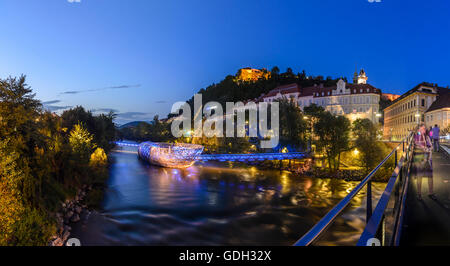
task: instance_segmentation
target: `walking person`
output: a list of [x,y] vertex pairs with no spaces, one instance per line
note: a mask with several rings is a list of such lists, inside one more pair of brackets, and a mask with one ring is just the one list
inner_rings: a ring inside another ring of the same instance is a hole
[[431,136],[433,143],[433,151],[438,152],[439,150],[439,139],[440,129],[436,123],[431,132],[432,132],[432,136]]
[[415,147],[412,171],[416,179],[417,185],[417,196],[418,200],[422,200],[421,190],[422,184],[422,179],[428,179],[428,196],[435,201],[436,197],[433,190],[433,180],[432,157],[432,145],[431,140],[427,132],[427,128],[422,124],[419,128],[415,136]]

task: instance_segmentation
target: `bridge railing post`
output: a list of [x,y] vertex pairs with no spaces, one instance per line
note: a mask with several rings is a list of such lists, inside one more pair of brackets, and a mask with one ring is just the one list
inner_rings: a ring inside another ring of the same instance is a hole
[[394,159],[395,163],[395,167],[397,167],[397,150],[395,150],[395,154]]
[[399,170],[399,175],[398,173],[400,184],[404,184],[402,183],[403,181],[403,167],[404,169],[403,165]]
[[372,215],[372,190],[371,181],[368,181],[367,184],[367,193],[366,198],[367,196],[366,203],[367,203],[366,210],[366,224],[369,221]]
[[386,246],[386,218],[384,214],[383,214],[380,227],[377,236],[377,237],[379,240],[380,238],[381,246]]

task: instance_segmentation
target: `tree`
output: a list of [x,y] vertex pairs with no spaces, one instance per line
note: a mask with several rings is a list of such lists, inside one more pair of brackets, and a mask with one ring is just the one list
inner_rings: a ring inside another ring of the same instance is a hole
[[77,105],[77,107],[64,111],[61,116],[62,118],[62,126],[70,132],[76,124],[82,123],[86,128],[93,136],[93,142],[104,149],[108,153],[113,147],[112,141],[116,138],[116,130],[115,126],[113,122],[116,116],[112,111],[107,114],[102,114],[95,116],[90,111],[86,111],[83,107]]
[[106,152],[109,152],[114,146],[113,141],[116,137],[117,133],[116,128],[113,121],[116,117],[115,113],[111,111],[107,114],[102,114],[93,117],[95,124],[93,131],[91,132],[94,138],[93,141]]
[[[39,209],[34,206],[39,204],[40,196],[35,189],[41,181],[38,171],[32,171],[27,160],[29,155],[20,153],[14,150],[16,142],[12,141],[15,139],[7,139],[0,142],[0,240],[0,245],[45,245],[51,234],[51,223],[48,218],[48,216]],[[33,177],[32,173],[36,174]]]
[[72,149],[72,151],[81,162],[87,162],[92,151],[95,146],[92,142],[93,137],[84,126],[82,123],[77,123],[73,128],[70,133],[69,140],[70,145]]
[[303,108],[304,115],[308,117],[308,119],[310,118],[312,119],[314,123],[318,121],[325,111],[325,109],[321,106],[317,105],[314,103],[312,104],[307,106]]
[[5,154],[17,154],[18,158],[15,161],[17,168],[21,170],[23,174],[16,176],[16,182],[21,186],[21,193],[25,201],[37,205],[37,200],[35,190],[42,177],[41,173],[35,172],[30,170],[37,167],[38,152],[45,146],[45,136],[40,132],[39,125],[39,113],[41,109],[41,105],[39,101],[34,99],[34,95],[32,91],[25,81],[25,75],[18,78],[10,77],[4,80],[0,80],[0,141],[4,144],[0,147]]
[[358,119],[353,122],[353,134],[355,138],[355,145],[360,152],[359,159],[360,157],[361,166],[365,168],[366,172],[367,173],[377,165],[383,158],[383,150],[377,141],[377,134],[378,128],[368,119]]
[[[0,246],[9,245],[14,237],[14,229],[15,225],[20,219],[25,209],[25,208],[22,202],[22,195],[20,189],[20,181],[22,178],[23,173],[18,171],[16,161],[18,157],[17,153],[10,154],[6,154],[1,151],[4,149],[0,149],[0,155],[2,159],[0,161]],[[6,144],[2,143],[2,147]]]
[[445,136],[443,135],[448,135],[450,132],[450,125],[445,128],[440,129],[443,131],[440,133],[440,135]]
[[306,130],[307,136],[311,143],[314,139],[314,125],[319,119],[325,111],[324,108],[315,104],[311,104],[311,105],[304,107],[303,111],[304,115],[304,119],[306,120],[306,126],[307,124]]
[[284,145],[288,146],[292,146],[297,149],[305,147],[304,137],[307,129],[307,124],[303,117],[303,113],[301,111],[294,102],[289,99],[280,99],[279,102],[280,126],[280,142]]
[[317,121],[314,126],[314,131],[318,138],[317,143],[318,148],[323,150],[325,152],[325,156],[328,162],[329,172],[335,172],[339,170],[341,153],[349,149],[349,144],[350,122],[346,117],[342,116],[335,116],[330,113],[326,111],[322,113]]
[[99,147],[91,154],[90,159],[90,165],[94,167],[102,166],[106,165],[107,161],[107,156],[105,152],[102,148]]
[[79,123],[83,123],[86,128],[90,131],[93,131],[95,123],[92,113],[90,111],[86,111],[82,106],[77,106],[74,108],[72,108],[63,112],[61,116],[62,120],[63,121],[62,126],[66,128],[69,132],[72,131],[73,127]]
[[271,72],[273,76],[276,76],[280,74],[280,69],[276,66],[274,66],[270,72]]
[[305,70],[302,70],[302,72],[298,74],[298,77],[300,81],[302,81],[306,80],[306,74]]

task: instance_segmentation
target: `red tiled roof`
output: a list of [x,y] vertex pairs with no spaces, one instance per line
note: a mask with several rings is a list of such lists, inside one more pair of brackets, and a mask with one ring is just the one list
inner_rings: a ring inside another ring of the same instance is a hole
[[[270,91],[265,95],[258,98],[259,102],[264,98],[276,96],[279,92],[282,95],[292,93],[299,93],[299,97],[313,96],[314,97],[324,97],[331,96],[332,90],[336,90],[336,86],[327,87],[315,86],[301,88],[295,83],[291,84],[280,86]],[[346,83],[346,89],[350,89],[350,94],[361,94],[372,93],[381,94],[381,90],[376,88],[369,84],[354,84]]]
[[[346,84],[346,88],[352,89],[351,90],[351,94],[372,93],[381,94],[381,90],[376,88],[373,86],[369,84]],[[362,93],[361,91],[362,88]],[[355,91],[356,89],[356,93]]]
[[[376,88],[369,84],[355,84],[347,83],[346,85],[346,89],[350,89],[350,94],[363,94],[370,93],[381,94],[381,90]],[[324,88],[318,87],[308,87],[310,88],[314,88],[313,92],[313,96],[316,97],[323,97],[330,96],[332,92],[332,90],[336,90],[336,86],[332,86],[334,87],[322,87]],[[322,95],[322,91],[323,93],[325,95]]]
[[301,90],[300,97],[313,96],[314,93],[317,89],[317,87],[313,87],[315,86],[311,87],[307,87],[301,88]]
[[450,90],[441,89],[441,94],[439,94],[436,100],[436,101],[433,102],[426,112],[428,112],[444,108],[449,108],[450,106]]
[[422,82],[403,94],[398,98],[391,103],[387,108],[393,106],[393,104],[412,94],[422,87],[431,87],[436,88],[438,93],[436,94],[441,94],[442,91],[445,91],[446,88],[440,87],[435,84],[426,82]]
[[300,89],[298,85],[299,84],[293,83],[292,84],[288,84],[286,85],[280,86],[270,91],[265,95],[264,94],[264,98],[270,97],[274,97],[275,96],[279,93],[283,95],[283,94],[296,93],[300,93]]
[[[318,87],[312,87],[316,89],[313,90],[313,96],[316,97],[322,97],[331,96],[332,90],[336,89],[336,87],[320,87],[316,86]],[[322,94],[323,92],[323,96]]]

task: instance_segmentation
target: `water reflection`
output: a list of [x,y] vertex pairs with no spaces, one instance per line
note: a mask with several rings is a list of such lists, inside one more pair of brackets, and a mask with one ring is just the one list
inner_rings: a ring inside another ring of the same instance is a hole
[[[235,163],[207,164],[198,164],[183,170],[154,167],[137,160],[136,155],[128,153],[113,153],[115,161],[111,168],[102,212],[90,215],[83,224],[77,224],[74,228],[74,237],[79,237],[84,245],[262,245],[291,245],[308,230],[334,205],[356,186],[357,182],[327,179],[316,179],[308,177],[296,177],[285,171],[260,170]],[[353,233],[363,231],[365,209],[358,206],[364,206],[364,193],[360,193],[351,203],[347,212],[339,222],[339,231],[331,238],[325,238],[323,244],[336,244],[336,238],[345,239],[344,243],[353,240]],[[373,191],[375,195],[382,190],[384,184],[375,184]]]

